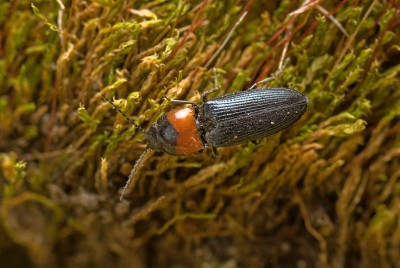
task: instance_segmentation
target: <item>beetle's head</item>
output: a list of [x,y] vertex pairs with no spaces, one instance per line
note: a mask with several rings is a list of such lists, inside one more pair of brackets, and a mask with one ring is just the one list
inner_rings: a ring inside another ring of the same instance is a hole
[[156,151],[163,151],[162,144],[159,140],[158,137],[158,132],[157,125],[155,124],[153,124],[148,131],[145,132],[145,138],[147,145],[147,147]]

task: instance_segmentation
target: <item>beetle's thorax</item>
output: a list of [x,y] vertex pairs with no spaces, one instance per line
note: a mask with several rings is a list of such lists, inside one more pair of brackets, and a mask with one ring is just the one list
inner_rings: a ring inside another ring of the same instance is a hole
[[160,117],[157,122],[152,125],[145,135],[147,144],[149,148],[158,151],[162,151],[171,154],[182,155],[194,153],[204,148],[204,146],[197,125],[195,111],[193,108],[183,107],[185,108],[178,108],[171,111]]

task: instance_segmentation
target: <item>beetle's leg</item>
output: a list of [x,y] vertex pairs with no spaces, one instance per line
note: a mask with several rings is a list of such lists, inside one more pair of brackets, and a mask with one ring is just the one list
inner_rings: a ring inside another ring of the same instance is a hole
[[218,90],[219,89],[218,76],[216,69],[216,67],[213,67],[214,81],[214,90]]
[[202,94],[202,101],[205,102],[208,100],[208,95],[218,90],[219,89],[218,78],[217,74],[216,69],[217,68],[213,67],[214,81],[214,88],[210,90],[206,91]]
[[172,100],[170,99],[166,96],[163,97],[168,100],[168,101],[174,105],[183,105],[188,104],[192,106],[196,109],[198,109],[199,108],[197,104],[193,102],[184,100]]
[[190,101],[180,100],[170,100],[171,103],[175,105],[183,105],[188,104],[192,106],[196,112],[196,114],[199,110],[199,108],[198,104],[195,103]]
[[204,102],[208,101],[208,95],[218,90],[215,88],[204,92],[202,95],[202,101]]
[[257,86],[261,84],[265,84],[275,79],[275,77],[270,77],[266,78],[260,81],[255,83],[249,88],[250,90],[255,88]]
[[260,144],[260,140],[252,140],[251,143],[254,143],[252,144],[256,145]]
[[[287,60],[289,59],[284,60],[284,58],[282,58],[279,64],[279,69],[270,77],[268,77],[260,81],[253,84],[249,89],[253,89],[257,86],[261,84],[265,84],[277,78],[287,65],[289,61]],[[283,54],[282,56],[284,56]]]
[[170,100],[171,103],[175,105],[181,105],[188,104],[196,107],[199,106],[195,103],[190,101],[180,100]]
[[212,153],[214,158],[218,157],[217,156],[217,149],[215,147],[211,147],[212,149]]

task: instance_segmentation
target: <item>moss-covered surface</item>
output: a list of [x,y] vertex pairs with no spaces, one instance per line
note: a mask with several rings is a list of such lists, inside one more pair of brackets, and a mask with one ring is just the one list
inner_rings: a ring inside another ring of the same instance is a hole
[[[115,0],[69,1],[39,1],[14,0],[0,2],[0,267],[173,267],[365,267],[400,267],[400,5],[398,1],[355,0],[311,2],[301,8],[303,1],[192,1],[188,0],[124,1]],[[213,67],[217,67],[220,89],[215,96],[248,88],[253,82],[269,76],[276,71],[286,48],[286,68],[270,86],[286,86],[303,92],[310,100],[309,110],[296,124],[279,134],[266,138],[256,145],[252,143],[219,149],[215,159],[208,148],[195,156],[174,156],[151,152],[145,158],[124,201],[119,202],[119,194],[133,165],[145,147],[143,135],[102,99],[96,87],[110,97],[138,124],[146,128],[172,106],[163,96],[200,102],[201,93],[213,87]],[[248,13],[220,53],[212,58],[244,11]],[[340,24],[336,24],[323,13],[329,11]]]

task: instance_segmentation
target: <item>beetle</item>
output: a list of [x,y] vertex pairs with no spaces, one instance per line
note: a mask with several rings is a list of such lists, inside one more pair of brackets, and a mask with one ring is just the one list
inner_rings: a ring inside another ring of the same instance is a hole
[[192,102],[181,100],[170,100],[175,104],[190,104],[190,107],[182,107],[176,108],[164,114],[146,131],[136,124],[126,115],[106,96],[100,92],[103,98],[107,101],[133,125],[143,132],[147,146],[145,150],[136,162],[123,189],[120,199],[122,200],[126,190],[139,164],[148,150],[153,150],[174,155],[188,155],[198,152],[207,147],[212,147],[214,155],[217,147],[233,146],[260,139],[285,129],[297,121],[307,110],[309,103],[308,98],[303,94],[295,90],[283,87],[254,89],[260,82],[255,84],[248,90],[225,95],[209,100],[207,95],[215,90],[208,91],[203,94],[203,101],[200,106]]

